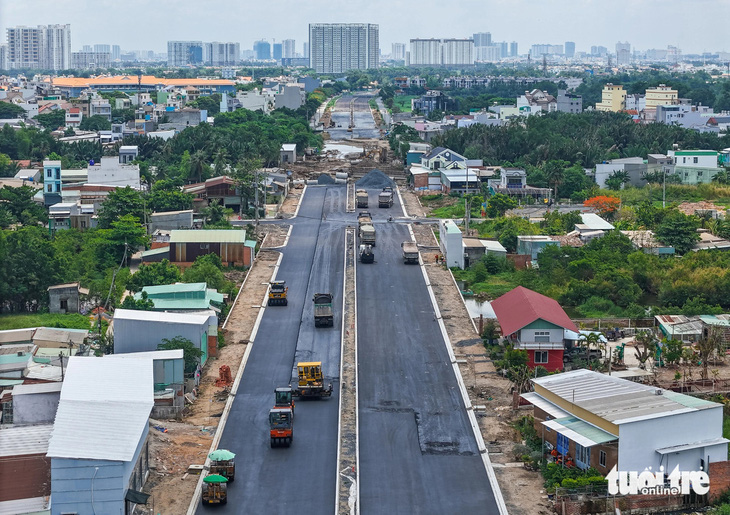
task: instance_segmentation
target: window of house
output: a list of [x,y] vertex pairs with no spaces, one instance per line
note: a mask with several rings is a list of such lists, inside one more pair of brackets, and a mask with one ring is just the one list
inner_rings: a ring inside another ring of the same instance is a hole
[[68,301],[67,299],[63,299],[61,300],[60,301],[60,309],[63,310],[68,310]]
[[686,157],[683,157],[683,163],[686,163]]
[[47,192],[51,192],[52,190],[52,186],[53,185],[49,184],[45,187],[47,188],[46,190]]
[[550,342],[550,332],[548,331],[537,331],[535,332],[534,341],[537,342],[546,342],[544,343]]
[[579,468],[585,469],[590,467],[590,447],[584,447],[576,443],[576,463]]
[[599,454],[599,464],[601,467],[605,467],[606,465],[606,452],[604,451],[600,451]]
[[209,249],[209,244],[207,243],[201,243],[200,245],[200,249]]
[[52,178],[52,176],[53,174],[51,169],[48,169],[47,172],[47,177]]
[[693,159],[693,163],[696,164],[698,163],[698,157],[694,157]]
[[703,171],[698,171],[697,173],[698,177],[702,177],[703,175]]
[[569,448],[569,442],[568,438],[564,435],[558,432],[557,437],[557,452],[565,456],[568,452]]
[[544,364],[548,363],[548,351],[535,351],[534,356],[534,362],[537,364]]

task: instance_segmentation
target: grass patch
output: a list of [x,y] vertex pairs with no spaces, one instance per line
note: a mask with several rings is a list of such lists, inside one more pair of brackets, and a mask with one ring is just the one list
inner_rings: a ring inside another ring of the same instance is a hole
[[393,106],[399,108],[401,112],[405,112],[407,113],[412,111],[411,106],[411,100],[418,97],[411,95],[400,95],[394,97]]
[[30,314],[22,314],[0,315],[0,330],[23,329],[21,328],[40,327],[66,328],[73,329],[84,329],[88,330],[91,328],[90,319],[86,316],[79,314],[63,314],[34,313]]

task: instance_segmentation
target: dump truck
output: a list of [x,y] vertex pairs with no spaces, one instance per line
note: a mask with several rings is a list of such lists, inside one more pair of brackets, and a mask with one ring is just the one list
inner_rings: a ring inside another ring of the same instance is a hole
[[330,382],[325,386],[321,362],[300,362],[297,364],[298,374],[298,385],[293,391],[294,396],[302,398],[317,398],[330,397],[334,388]]
[[361,263],[374,263],[374,254],[371,245],[363,245],[365,244],[359,246],[359,257]]
[[332,306],[332,301],[333,297],[331,293],[315,293],[313,298],[314,306],[314,313],[315,327],[332,327],[334,324],[334,320]]
[[401,244],[403,255],[404,264],[419,264],[419,255],[418,248],[416,243],[411,241],[406,241]]
[[367,190],[363,189],[356,189],[356,208],[368,208],[368,194]]
[[376,245],[376,235],[374,226],[366,223],[360,226],[359,231],[360,243],[364,245],[369,245],[373,247]]
[[288,303],[287,297],[288,287],[286,287],[285,281],[271,281],[268,298],[268,306],[286,306]]
[[274,407],[269,411],[270,443],[272,448],[279,446],[290,447],[293,436],[293,412],[291,408],[283,407]]
[[378,196],[378,204],[380,208],[387,208],[392,207],[393,203],[393,191],[392,187],[385,187],[382,192]]
[[361,226],[365,224],[372,224],[372,217],[369,211],[362,211],[358,213],[358,226]]

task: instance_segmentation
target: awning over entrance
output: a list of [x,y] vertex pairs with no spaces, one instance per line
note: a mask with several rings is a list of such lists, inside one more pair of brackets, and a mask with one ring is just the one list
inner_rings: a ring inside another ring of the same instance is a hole
[[589,447],[618,440],[618,437],[586,422],[573,416],[561,418],[542,422],[543,425],[561,434],[580,445],[584,447]]
[[529,403],[542,410],[555,419],[568,417],[569,413],[563,410],[554,404],[545,399],[535,392],[521,393],[521,397]]

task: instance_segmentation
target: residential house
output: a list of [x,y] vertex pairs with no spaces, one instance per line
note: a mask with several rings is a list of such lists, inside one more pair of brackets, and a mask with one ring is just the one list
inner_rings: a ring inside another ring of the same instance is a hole
[[49,301],[49,313],[79,313],[81,304],[80,299],[83,294],[85,296],[89,294],[89,290],[81,287],[79,282],[63,284],[48,287]]
[[36,346],[32,344],[8,344],[0,346],[0,379],[22,379],[24,376],[24,371],[32,361]]
[[285,164],[296,163],[296,144],[282,144],[280,151],[280,165],[284,166]]
[[462,233],[456,225],[453,220],[445,220],[439,220],[439,247],[445,259],[448,268],[456,267],[464,269],[464,254],[462,237]]
[[553,96],[546,92],[539,89],[534,89],[526,92],[522,95],[517,97],[516,105],[518,108],[523,107],[536,107],[543,112],[553,112],[557,111],[557,100]]
[[47,457],[51,458],[51,514],[80,513],[131,513],[136,504],[147,499],[148,495],[140,493],[149,474],[149,457],[148,444],[149,418],[153,405],[153,364],[151,360],[129,360],[86,357],[72,357],[69,361],[60,397],[60,401],[48,447]]
[[136,359],[152,361],[153,373],[154,406],[151,413],[152,417],[158,419],[167,419],[180,416],[185,406],[184,350],[180,349],[166,350],[105,355],[106,358],[130,360]]
[[202,352],[201,366],[205,364],[209,356],[217,356],[217,329],[218,319],[214,311],[207,311],[179,313],[121,309],[116,309],[114,315],[113,324],[114,346],[114,354],[155,351],[164,339],[170,339],[181,337],[188,339]]
[[528,367],[542,366],[550,372],[562,370],[565,345],[564,338],[565,329],[578,333],[578,329],[559,304],[555,300],[520,286],[497,298],[491,304],[501,329],[502,335],[514,348],[528,351]]
[[90,110],[90,116],[102,116],[111,122],[112,116],[112,108],[110,103],[108,99],[102,98],[96,98],[91,101],[89,108]]
[[303,87],[298,84],[283,84],[278,87],[279,93],[274,95],[274,104],[276,109],[285,108],[295,110],[304,105],[306,98],[306,93]]
[[499,179],[490,178],[487,183],[489,187],[491,194],[499,193],[510,196],[523,198],[527,197],[531,197],[544,203],[551,198],[551,188],[541,188],[529,186],[526,181],[526,172],[524,169],[512,168],[501,168]]
[[663,244],[656,239],[652,230],[635,230],[633,231],[620,231],[630,239],[634,247],[641,250],[646,253],[662,256],[674,255],[675,249],[671,246]]
[[0,513],[16,514],[27,513],[48,513],[51,490],[51,460],[46,456],[53,425],[53,423],[19,426],[10,426],[0,429],[0,468],[3,472],[3,479],[0,483]]
[[628,184],[637,187],[643,187],[646,183],[644,176],[649,170],[647,161],[640,157],[630,157],[626,158],[615,159],[598,164],[596,164],[595,175],[595,181],[600,188],[607,188],[606,180],[615,174],[628,174]]
[[602,98],[601,102],[597,103],[595,107],[597,111],[619,112],[626,109],[626,92],[621,85],[616,85],[609,83],[604,86],[602,93]]
[[477,173],[471,172],[469,168],[457,168],[453,169],[441,169],[440,173],[441,187],[441,191],[446,194],[453,193],[466,193],[470,192],[479,194],[481,185],[480,177]]
[[673,174],[684,184],[696,185],[704,183],[710,183],[720,169],[718,166],[718,152],[709,150],[671,150],[667,152],[667,156],[672,158],[674,166]]
[[596,214],[592,213],[581,213],[581,223],[575,225],[575,228],[578,232],[582,242],[587,243],[602,236],[608,231],[614,230],[614,226]]
[[21,169],[15,174],[14,178],[19,179],[23,181],[27,181],[37,183],[41,180],[41,172],[37,169]]
[[78,107],[71,107],[66,111],[65,120],[65,125],[69,127],[78,128],[83,118],[82,110]]
[[246,230],[171,230],[170,239],[170,261],[177,263],[193,263],[197,257],[212,253],[219,256],[224,265],[245,266],[250,266],[254,256],[251,248],[246,245]]
[[208,179],[204,182],[200,183],[191,184],[183,186],[183,190],[194,195],[194,212],[198,213],[200,209],[207,206],[214,201],[219,203],[225,207],[232,208],[239,211],[241,207],[241,196],[237,190],[235,182],[230,176],[220,176]]
[[13,425],[46,424],[53,424],[60,399],[60,395],[62,384],[61,382],[52,382],[50,383],[22,384],[14,386],[12,390],[13,408]]
[[442,147],[436,147],[429,152],[423,155],[421,159],[421,167],[431,170],[452,169],[464,169],[467,165],[467,159],[463,156],[449,149]]
[[563,89],[558,89],[557,106],[557,111],[560,112],[575,114],[583,112],[582,96],[577,94],[569,93]]
[[703,325],[699,317],[688,317],[684,315],[655,315],[655,325],[667,339],[680,340],[684,342],[697,342],[702,338],[703,332]]
[[582,369],[554,375],[533,379],[534,392],[522,394],[522,398],[534,405],[534,423],[538,436],[566,462],[571,461],[580,469],[594,468],[605,475],[615,467],[621,471],[664,470],[667,475],[678,466],[681,471],[707,470],[712,485],[714,474],[726,474],[728,440],[722,437],[723,405],[648,385],[638,383],[589,370]]
[[713,234],[705,229],[698,229],[697,232],[699,233],[700,239],[695,245],[692,250],[696,252],[702,250],[719,250],[726,251],[730,250],[730,241],[722,237]]
[[148,230],[150,234],[154,234],[158,230],[191,229],[193,228],[193,209],[188,210],[176,211],[169,211],[156,213],[152,213],[149,218],[149,223]]
[[500,258],[506,258],[507,251],[497,240],[492,240],[473,238],[462,238],[464,257],[464,267],[467,268],[473,264],[478,262],[483,256],[490,254]]
[[43,175],[44,179],[43,198],[45,206],[50,206],[62,201],[61,161],[45,160],[43,163]]
[[538,255],[546,246],[551,245],[561,246],[560,240],[556,237],[544,235],[521,235],[517,237],[517,243],[516,254],[530,256],[531,261],[535,262],[538,261]]
[[184,312],[210,310],[220,311],[217,305],[224,303],[224,295],[217,292],[217,290],[208,288],[205,282],[201,283],[178,283],[169,285],[153,286],[147,286],[134,295],[135,300],[141,300],[143,292],[147,294],[149,300],[154,302],[154,311]]
[[432,112],[437,110],[442,111],[448,111],[453,105],[454,101],[441,91],[437,90],[429,90],[422,97],[411,99],[411,107],[412,111],[417,112],[424,116],[428,117]]

